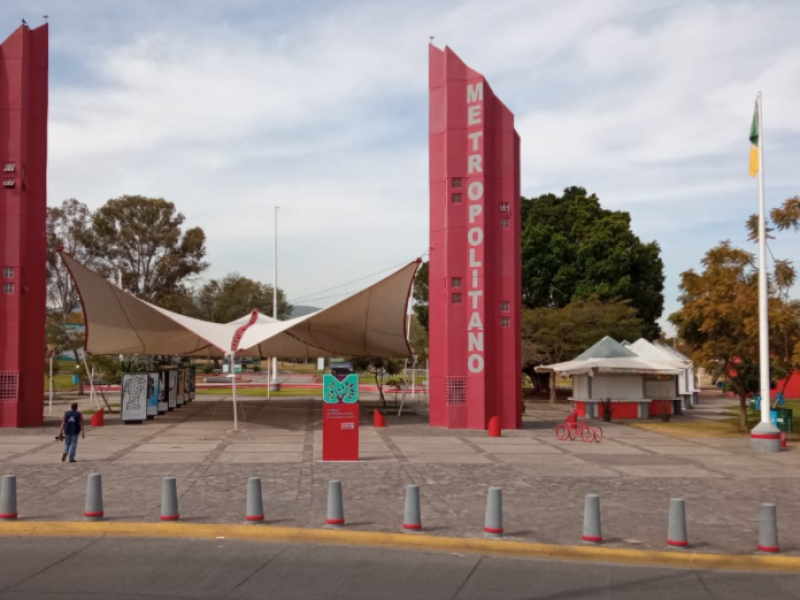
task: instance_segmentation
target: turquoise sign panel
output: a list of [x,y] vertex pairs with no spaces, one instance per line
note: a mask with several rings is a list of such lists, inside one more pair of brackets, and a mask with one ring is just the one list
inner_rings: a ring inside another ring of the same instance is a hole
[[339,381],[336,377],[330,374],[323,374],[323,399],[325,403],[332,404],[340,403],[353,404],[358,402],[359,392],[358,374],[353,374],[347,375],[343,381]]

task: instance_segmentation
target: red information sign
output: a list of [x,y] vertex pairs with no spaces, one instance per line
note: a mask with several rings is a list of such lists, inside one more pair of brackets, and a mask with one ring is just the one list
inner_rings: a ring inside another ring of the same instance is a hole
[[323,461],[359,461],[359,404],[355,403],[351,404],[338,403],[334,404],[324,403],[323,408]]

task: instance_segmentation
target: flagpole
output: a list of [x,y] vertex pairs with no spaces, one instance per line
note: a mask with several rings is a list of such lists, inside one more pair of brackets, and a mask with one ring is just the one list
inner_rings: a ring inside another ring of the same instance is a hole
[[759,338],[759,352],[761,412],[760,422],[752,431],[752,448],[758,452],[780,452],[780,431],[770,422],[770,410],[769,347],[768,312],[768,287],[766,233],[766,218],[764,186],[763,147],[763,140],[764,132],[762,124],[762,95],[759,91],[757,98],[758,156],[759,218]]

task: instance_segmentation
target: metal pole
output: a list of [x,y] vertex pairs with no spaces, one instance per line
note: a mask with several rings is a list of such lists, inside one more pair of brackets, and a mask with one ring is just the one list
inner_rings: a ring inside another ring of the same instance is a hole
[[[273,300],[273,318],[277,320],[278,318],[278,212],[279,206],[275,206],[274,211],[274,277]],[[277,357],[272,357],[272,382],[277,384]]]
[[270,397],[270,368],[271,362],[269,359],[267,362],[267,398],[269,401]]
[[236,389],[235,366],[235,352],[231,350],[230,356],[231,366],[230,366],[232,377],[232,397],[233,401],[234,421],[234,431],[238,431],[238,415],[237,404]]
[[53,402],[53,395],[54,391],[53,380],[53,357],[54,351],[50,349],[49,362],[49,401],[48,414],[52,414]]
[[766,250],[764,181],[763,152],[762,101],[761,91],[758,95],[758,134],[759,164],[759,353],[761,404],[761,423],[770,423],[770,409],[768,315],[768,284]]

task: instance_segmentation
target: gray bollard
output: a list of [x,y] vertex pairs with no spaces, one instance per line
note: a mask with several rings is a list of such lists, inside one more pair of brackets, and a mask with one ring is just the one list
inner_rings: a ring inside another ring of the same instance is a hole
[[328,488],[327,513],[326,524],[336,526],[343,525],[345,522],[343,507],[342,485],[340,480],[330,480]]
[[490,537],[500,537],[503,533],[502,506],[502,491],[500,487],[490,486],[488,489],[484,528],[485,536]]
[[422,529],[420,503],[420,493],[419,486],[414,484],[410,484],[406,486],[406,492],[404,518],[402,529],[409,531],[418,531]]
[[779,549],[777,525],[777,514],[776,505],[771,503],[762,503],[760,507],[760,514],[758,550],[762,552],[771,553],[778,553]]
[[102,520],[104,516],[102,492],[102,486],[101,475],[97,473],[89,473],[87,480],[84,517],[87,521],[98,521]]
[[586,494],[585,501],[584,522],[582,539],[588,542],[599,543],[603,540],[601,531],[600,500],[598,494]]
[[175,521],[179,519],[177,488],[177,481],[175,477],[169,476],[163,478],[162,485],[162,503],[160,521]]
[[263,505],[261,479],[257,477],[252,477],[248,478],[247,491],[246,522],[250,524],[258,524],[263,523],[265,519]]
[[668,545],[678,547],[684,547],[688,546],[685,511],[685,504],[683,498],[670,498],[667,543]]
[[17,499],[16,476],[11,474],[3,476],[0,486],[0,520],[14,520],[18,518],[17,509]]

